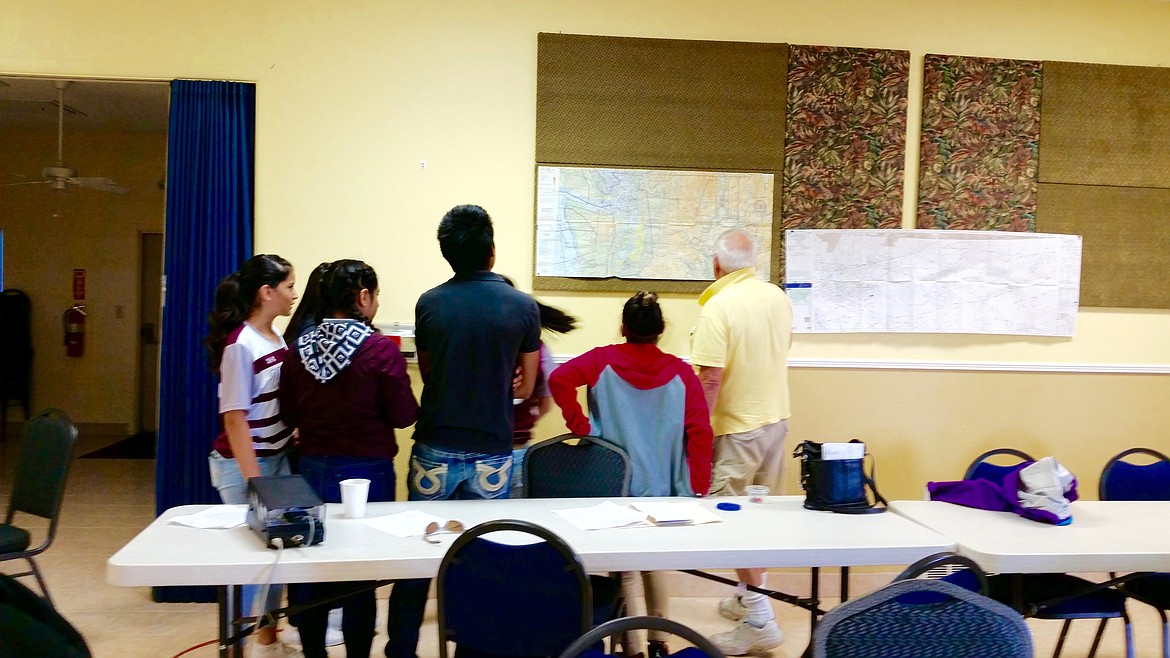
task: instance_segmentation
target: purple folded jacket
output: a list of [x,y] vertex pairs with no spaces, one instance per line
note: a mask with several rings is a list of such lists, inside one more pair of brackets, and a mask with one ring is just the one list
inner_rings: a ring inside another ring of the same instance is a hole
[[[1025,462],[1014,468],[1004,477],[1002,483],[998,483],[984,479],[936,482],[927,482],[927,489],[930,500],[947,502],[963,506],[994,511],[1009,511],[1028,519],[1056,525],[1065,525],[1071,522],[1071,518],[1061,519],[1050,511],[1022,506],[1018,494],[1020,487],[1020,471],[1034,462]],[[1075,478],[1071,485],[1065,492],[1065,496],[1070,503],[1078,498]]]

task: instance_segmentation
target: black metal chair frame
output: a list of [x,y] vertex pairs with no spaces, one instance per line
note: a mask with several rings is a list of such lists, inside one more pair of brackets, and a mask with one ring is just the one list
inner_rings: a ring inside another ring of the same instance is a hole
[[78,431],[64,411],[49,409],[35,416],[25,424],[20,457],[4,525],[17,528],[14,522],[18,513],[42,517],[50,522],[42,544],[16,552],[0,554],[0,561],[23,559],[29,563],[29,570],[11,574],[12,577],[34,576],[47,603],[53,604],[43,576],[34,558],[49,548],[55,539],[60,513]]
[[723,658],[722,652],[707,638],[696,631],[680,623],[665,618],[649,616],[633,616],[616,619],[600,625],[581,636],[562,652],[558,658],[576,658],[598,642],[606,638],[620,635],[633,630],[655,630],[669,633],[681,637],[712,658]]
[[546,542],[565,559],[566,567],[573,573],[581,594],[580,615],[580,634],[583,635],[591,630],[593,624],[592,615],[592,594],[590,582],[578,555],[561,537],[543,527],[527,521],[511,519],[503,519],[481,523],[461,534],[451,545],[440,564],[437,581],[439,652],[440,658],[448,658],[448,641],[457,641],[448,627],[448,617],[446,607],[446,589],[449,570],[465,546],[489,533],[512,531],[530,534]]

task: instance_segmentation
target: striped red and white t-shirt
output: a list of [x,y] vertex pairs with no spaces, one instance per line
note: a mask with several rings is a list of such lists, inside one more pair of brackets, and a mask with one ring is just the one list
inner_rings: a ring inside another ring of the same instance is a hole
[[[219,401],[219,413],[238,410],[245,410],[252,437],[252,443],[257,456],[266,456],[280,452],[286,447],[293,432],[281,422],[278,396],[280,369],[288,351],[285,341],[278,335],[279,341],[270,341],[245,322],[227,336],[220,368]],[[223,428],[221,415],[221,430],[215,441],[215,450],[225,457],[234,457],[226,432]]]

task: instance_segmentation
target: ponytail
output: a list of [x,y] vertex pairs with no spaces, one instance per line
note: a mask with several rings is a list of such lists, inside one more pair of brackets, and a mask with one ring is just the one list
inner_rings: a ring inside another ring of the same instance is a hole
[[558,333],[567,333],[571,331],[575,328],[576,318],[557,308],[549,306],[537,301],[537,305],[539,310],[541,328]]
[[209,332],[203,343],[208,351],[210,368],[213,373],[219,373],[226,337],[244,322],[258,304],[258,293],[263,286],[275,287],[287,279],[292,268],[290,263],[279,256],[262,254],[251,257],[236,271],[226,277],[218,284],[215,294],[215,307],[208,316]]
[[[558,333],[567,333],[571,331],[575,328],[576,318],[557,308],[546,305],[535,299],[538,307],[541,328]],[[499,275],[510,287],[516,288],[515,284],[507,275]]]
[[294,344],[297,338],[314,324],[319,323],[318,317],[321,313],[321,307],[323,303],[323,294],[322,290],[324,277],[333,263],[323,262],[312,271],[307,279],[304,292],[285,330],[284,339],[290,345]]

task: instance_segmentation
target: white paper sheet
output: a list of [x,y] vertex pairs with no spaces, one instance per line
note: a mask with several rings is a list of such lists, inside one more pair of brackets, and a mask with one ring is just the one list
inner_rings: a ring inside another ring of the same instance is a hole
[[580,530],[593,530],[611,528],[629,527],[646,524],[647,514],[626,507],[620,506],[610,501],[606,501],[597,505],[589,507],[558,510],[553,511]]
[[629,506],[645,513],[650,521],[656,525],[676,525],[717,523],[722,522],[720,518],[710,511],[704,508],[696,501],[683,501],[679,502],[639,502],[633,503]]
[[416,510],[411,510],[385,516],[362,519],[361,523],[375,529],[401,538],[424,535],[427,525],[433,521],[441,527],[447,523],[447,519]]
[[246,522],[247,505],[219,505],[193,514],[173,517],[169,523],[204,529],[227,529],[242,525]]
[[995,231],[872,229],[786,230],[786,287],[793,305],[794,331],[815,333],[888,332],[1000,334],[1013,335],[1071,336],[1075,333],[1080,285],[1081,237],[1074,235]]

